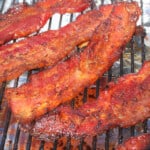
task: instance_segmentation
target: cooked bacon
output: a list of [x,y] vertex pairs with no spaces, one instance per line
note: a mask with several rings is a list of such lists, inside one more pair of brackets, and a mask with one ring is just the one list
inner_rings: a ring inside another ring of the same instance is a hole
[[118,80],[117,83],[111,82],[108,89],[101,92],[99,97],[96,101],[87,102],[77,109],[72,109],[71,106],[60,106],[56,108],[56,109],[45,115],[33,123],[29,124],[23,124],[22,127],[25,131],[29,131],[32,135],[45,140],[52,139],[58,137],[62,135],[74,137],[78,137],[93,136],[97,134],[100,134],[112,128],[117,127],[128,127],[136,124],[136,123],[144,121],[146,118],[150,117],[150,61],[147,61],[139,72],[140,73],[126,75]]
[[132,137],[127,140],[122,144],[117,147],[116,150],[150,150],[150,135],[149,133],[145,134],[147,133],[140,135],[139,135],[135,137]]
[[101,24],[97,29],[94,34],[87,48],[81,53],[72,57],[68,60],[64,62],[59,63],[55,66],[50,69],[41,72],[30,77],[30,82],[18,88],[14,89],[7,89],[5,94],[5,98],[9,101],[9,104],[14,115],[16,117],[22,122],[30,121],[40,117],[47,112],[55,108],[62,103],[69,101],[74,97],[81,91],[86,87],[93,83],[96,79],[109,69],[115,61],[119,58],[123,48],[126,44],[131,38],[135,30],[136,22],[140,14],[140,9],[137,4],[138,3],[133,2],[133,3],[124,2],[113,5],[112,12],[108,19]]
[[97,26],[108,17],[111,11],[112,5],[105,5],[107,6],[103,6],[98,10],[94,10],[80,16],[73,22],[64,27],[59,30],[55,31],[51,31],[51,30],[41,34],[13,44],[0,47],[0,78],[0,82],[5,81],[7,81],[16,78],[25,71],[31,69],[38,68],[46,66],[51,66],[55,64],[55,63],[63,58],[75,48],[75,47],[83,42],[87,41],[91,38],[92,34]]
[[25,36],[30,34],[34,32],[39,30],[54,13],[60,13],[62,14],[67,12],[71,13],[74,12],[78,12],[82,11],[87,8],[90,4],[90,1],[88,0],[44,0],[39,2],[38,2],[32,6],[30,6],[26,4],[18,4],[8,10],[9,11],[4,14],[1,14],[0,17],[0,45],[10,40]]

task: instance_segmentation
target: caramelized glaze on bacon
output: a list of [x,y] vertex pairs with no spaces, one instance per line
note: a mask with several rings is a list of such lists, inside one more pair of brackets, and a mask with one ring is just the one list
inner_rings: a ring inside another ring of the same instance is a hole
[[52,68],[31,76],[30,81],[26,84],[18,88],[14,89],[7,89],[5,94],[5,98],[9,101],[9,104],[14,115],[22,122],[30,121],[40,117],[47,112],[55,108],[62,103],[70,100],[74,97],[87,86],[91,84],[100,76],[110,68],[115,61],[119,58],[122,51],[122,47],[130,40],[135,30],[136,22],[140,14],[140,10],[136,2],[131,3],[124,2],[115,4],[113,8],[112,7],[112,12],[108,19],[101,24],[97,29],[92,38],[87,48],[83,52],[78,55],[75,55],[68,60],[64,62],[58,64]]
[[62,135],[74,137],[94,136],[94,135],[103,133],[105,131],[115,127],[128,127],[136,124],[136,123],[144,121],[146,118],[150,117],[150,61],[145,63],[143,67],[139,72],[140,73],[126,75],[118,80],[117,83],[111,82],[108,89],[101,92],[99,97],[96,101],[87,102],[77,109],[74,109],[70,106],[61,106],[57,108],[49,113],[43,116],[38,120],[33,123],[29,124],[24,124],[23,129],[30,132],[33,135],[39,138],[46,140],[50,138],[54,138],[58,137]]
[[118,150],[150,150],[150,133],[145,134],[139,135],[135,137],[132,137],[127,140],[122,144],[121,144],[115,149]]
[[0,71],[0,82],[5,81],[7,81],[16,78],[22,73],[27,70],[38,68],[46,66],[52,66],[58,61],[63,58],[77,46],[83,42],[87,41],[91,38],[92,34],[97,26],[108,17],[111,11],[112,5],[105,5],[107,6],[103,6],[98,10],[94,10],[80,16],[73,22],[64,27],[59,30],[55,31],[51,31],[51,30],[41,34],[13,44],[0,47]]
[[30,34],[34,32],[39,30],[54,13],[64,13],[68,12],[70,13],[74,12],[78,12],[82,11],[87,8],[90,4],[90,0],[44,0],[39,2],[38,2],[32,6],[28,6],[27,4],[18,4],[8,10],[9,11],[4,14],[1,14],[0,17],[0,45],[10,40],[25,36]]

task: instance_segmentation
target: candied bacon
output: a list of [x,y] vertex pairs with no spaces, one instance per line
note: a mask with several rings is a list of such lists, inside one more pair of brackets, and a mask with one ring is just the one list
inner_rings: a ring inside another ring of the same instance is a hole
[[150,133],[144,133],[146,134],[137,135],[139,136],[132,137],[126,140],[124,143],[119,145],[116,149],[117,150],[150,150]]
[[1,14],[0,17],[0,45],[6,42],[17,38],[26,36],[34,32],[39,30],[54,13],[60,13],[62,14],[68,12],[70,13],[83,11],[85,9],[90,5],[90,1],[88,0],[62,0],[64,1],[58,0],[44,0],[39,2],[38,2],[32,6],[30,6],[24,3],[15,5],[11,8],[4,14]]
[[32,135],[45,140],[56,138],[62,135],[66,136],[77,137],[93,136],[105,132],[105,131],[115,127],[128,127],[136,124],[143,121],[149,117],[150,117],[150,61],[147,61],[139,72],[134,74],[129,74],[122,77],[116,83],[112,82],[108,85],[109,88],[105,90],[100,92],[100,95],[97,100],[84,103],[80,108],[74,109],[70,106],[59,106],[54,110],[32,123],[22,125],[22,130],[29,131]]
[[86,87],[92,84],[98,77],[103,75],[113,64],[117,60],[118,60],[122,52],[123,48],[131,38],[135,30],[136,22],[139,17],[140,13],[140,9],[135,1],[131,3],[125,2],[121,3],[118,3],[113,6],[112,11],[109,17],[101,24],[98,27],[94,33],[92,38],[87,47],[82,53],[72,56],[69,60],[59,63],[53,67],[37,74],[32,75],[29,82],[25,84],[18,88],[6,89],[5,97],[8,101],[11,109],[15,117],[16,117],[22,122],[30,121],[40,117],[47,112],[55,108],[62,103],[69,101],[74,97]]
[[5,81],[7,81],[16,78],[25,71],[36,68],[46,67],[54,65],[55,63],[63,58],[75,48],[75,47],[83,42],[88,41],[91,37],[96,27],[109,16],[112,6],[113,5],[107,5],[101,7],[97,10],[90,11],[85,14],[81,15],[73,22],[60,29],[55,31],[50,30],[46,32],[36,36],[28,38],[24,40],[13,44],[1,46],[0,49],[0,82]]

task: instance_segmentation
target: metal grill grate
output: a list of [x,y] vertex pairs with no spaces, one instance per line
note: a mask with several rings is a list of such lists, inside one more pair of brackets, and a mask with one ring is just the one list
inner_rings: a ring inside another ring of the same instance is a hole
[[[131,136],[133,136],[142,132],[149,132],[149,124],[148,120],[147,120],[139,125],[126,129],[119,128],[111,130],[106,132],[106,134],[100,135],[86,139],[75,140],[70,137],[65,138],[65,137],[62,138],[53,142],[38,141],[28,134],[21,132],[18,125],[11,114],[11,111],[7,108],[7,104],[3,98],[4,91],[7,86],[11,86],[16,87],[21,84],[27,81],[29,76],[34,72],[39,70],[32,70],[19,77],[18,79],[14,80],[9,83],[2,83],[0,87],[0,104],[1,108],[0,113],[0,150],[30,150],[35,150],[40,149],[38,150],[51,149],[55,150],[57,149],[61,150],[62,149],[71,150],[73,149],[86,150],[90,149],[95,150],[100,150],[104,149],[107,150],[114,149],[116,143],[121,143],[125,139]],[[139,37],[134,37],[129,44],[127,50],[121,56],[120,60],[114,64],[114,66],[105,74],[103,78],[109,82],[126,73],[133,72],[137,71],[146,58],[147,52],[144,42],[144,35]],[[74,14],[58,15],[54,15],[47,23],[39,32],[42,32],[50,29],[54,29],[59,28],[65,24],[70,22],[74,20],[80,13],[76,13]],[[3,14],[12,4],[20,2],[27,2],[30,4],[36,3],[36,0],[2,0],[0,3],[0,10]],[[116,0],[95,0],[91,5],[91,9],[95,8],[96,5],[101,5],[109,3],[114,3]],[[95,94],[97,98],[99,94],[99,89],[102,85],[102,80],[98,79],[96,82]],[[88,92],[89,88],[85,88],[83,95],[83,102],[87,101]],[[137,38],[140,45],[140,50],[137,51],[135,47]],[[137,0],[143,11],[144,9],[143,0]],[[144,17],[142,16],[139,24],[144,25]],[[71,104],[74,108],[75,100],[72,100]],[[56,26],[54,19],[59,19]],[[15,40],[10,42],[16,42]],[[136,57],[139,57],[138,61]]]

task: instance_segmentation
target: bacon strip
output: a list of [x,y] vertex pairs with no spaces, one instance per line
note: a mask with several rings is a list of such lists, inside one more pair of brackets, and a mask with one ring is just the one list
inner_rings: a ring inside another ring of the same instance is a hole
[[32,6],[28,6],[27,4],[20,4],[16,5],[8,10],[9,11],[4,14],[1,14],[0,17],[0,45],[6,42],[16,38],[23,37],[32,33],[39,30],[54,13],[60,13],[62,14],[67,12],[71,13],[74,12],[78,12],[82,11],[87,8],[90,4],[90,0],[44,0],[39,2],[38,2]]
[[45,115],[35,122],[30,124],[26,124],[22,125],[23,130],[28,131],[33,135],[44,140],[52,139],[58,137],[62,135],[74,137],[78,137],[93,136],[97,134],[100,134],[112,128],[117,127],[128,127],[134,125],[139,122],[143,121],[150,116],[150,60],[144,64],[144,65],[140,71],[136,74],[130,74],[120,78],[117,83],[110,83],[108,89],[101,92],[98,100],[87,102],[77,109],[72,109],[71,106],[61,106],[57,108],[53,111]]
[[16,78],[25,71],[31,69],[54,65],[55,63],[63,58],[75,48],[75,47],[83,42],[88,41],[91,37],[96,27],[103,21],[108,17],[111,11],[112,5],[105,5],[107,6],[103,6],[98,10],[94,10],[80,16],[73,22],[64,27],[59,30],[51,31],[51,30],[41,34],[10,45],[1,46],[0,49],[0,82],[5,81],[7,81]]
[[34,75],[30,78],[30,82],[18,88],[14,89],[10,89],[6,90],[5,97],[9,102],[12,111],[15,116],[22,122],[30,121],[40,117],[47,112],[55,108],[62,103],[70,100],[74,97],[87,86],[91,84],[100,76],[110,68],[115,61],[119,58],[122,51],[122,47],[130,40],[135,30],[136,22],[140,14],[140,10],[136,2],[131,3],[124,2],[113,5],[112,12],[108,19],[98,27],[92,38],[92,39],[87,48],[81,53],[72,57],[68,60],[64,62],[58,64],[52,68],[39,73]]
[[122,144],[121,144],[115,149],[118,150],[149,150],[150,148],[150,134],[149,133],[145,134],[139,135],[135,137],[132,137],[127,140]]

